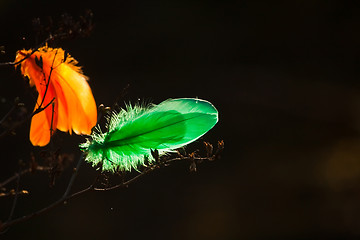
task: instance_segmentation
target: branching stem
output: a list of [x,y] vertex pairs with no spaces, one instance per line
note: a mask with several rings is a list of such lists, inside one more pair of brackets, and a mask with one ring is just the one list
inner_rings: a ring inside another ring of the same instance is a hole
[[47,212],[52,209],[65,202],[71,199],[79,196],[88,192],[95,191],[109,191],[117,189],[126,187],[144,176],[162,167],[167,166],[171,163],[176,161],[185,160],[199,161],[207,160],[211,160],[210,158],[194,157],[179,157],[165,160],[157,164],[151,165],[145,168],[142,172],[126,181],[116,185],[110,187],[102,188],[98,188],[94,186],[97,182],[99,175],[97,176],[92,184],[86,188],[83,189],[72,194],[70,194],[72,187],[77,176],[81,165],[83,162],[85,156],[82,154],[78,162],[75,170],[69,182],[66,190],[62,197],[58,200],[51,204],[35,212],[28,215],[23,216],[16,219],[7,221],[0,225],[0,229],[1,233],[0,234],[10,227],[17,224],[28,220]]

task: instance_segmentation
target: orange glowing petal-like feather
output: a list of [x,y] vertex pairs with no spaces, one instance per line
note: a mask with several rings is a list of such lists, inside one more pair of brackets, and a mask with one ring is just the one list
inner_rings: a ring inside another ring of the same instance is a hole
[[[68,55],[64,62],[64,52],[61,48],[53,49],[45,46],[34,53],[21,63],[21,68],[22,74],[28,77],[30,85],[35,85],[39,94],[35,110],[45,96],[44,101],[42,107],[46,106],[55,97],[54,107],[50,106],[43,111],[35,115],[32,119],[30,134],[30,139],[33,145],[43,146],[49,143],[50,139],[51,119],[53,123],[52,129],[58,129],[64,131],[74,132],[78,134],[90,134],[92,126],[95,126],[97,119],[97,110],[94,98],[87,82],[87,77],[83,75],[80,67],[76,66],[77,61]],[[32,52],[30,50],[18,51],[15,61],[19,61]],[[35,63],[35,57],[39,59],[42,58],[42,69]],[[51,71],[51,77],[48,89],[45,95],[46,88],[47,83]],[[53,66],[53,71],[50,70]]]
[[[52,106],[47,107],[45,110],[40,112],[32,117],[30,131],[30,139],[31,143],[35,146],[44,146],[48,144],[50,140],[51,134],[56,128],[57,117],[56,116],[56,101],[54,101],[54,110]],[[54,97],[54,92],[53,88],[49,86],[48,92],[46,95],[46,99],[49,98]],[[37,104],[34,110],[35,110],[42,100],[42,98],[39,93]]]
[[[44,72],[35,62],[35,57],[39,58],[43,55],[39,52],[35,52],[35,53],[26,59],[21,63],[21,70],[23,75],[29,77],[29,82],[31,86],[35,85],[38,92],[39,93],[36,105],[35,104],[34,110],[36,110],[43,100],[42,108],[43,107],[50,103],[54,98],[54,110],[52,106],[48,107],[43,111],[33,116],[31,121],[30,134],[30,139],[31,143],[35,146],[44,146],[48,144],[50,140],[51,131],[49,130],[51,129],[55,130],[57,123],[57,114],[56,105],[57,99],[55,94],[55,90],[53,86],[50,81],[48,89],[45,96],[46,86],[46,82],[48,79],[48,74],[46,74],[46,63],[43,67]],[[31,50],[26,51],[24,50],[18,52],[17,56],[15,61],[19,61],[27,55],[31,53]],[[45,97],[43,102],[44,95]]]
[[53,81],[59,102],[59,116],[67,114],[70,118],[66,119],[59,119],[58,124],[58,129],[64,131],[71,131],[71,127],[76,134],[90,134],[92,127],[96,124],[97,118],[97,108],[90,88],[86,81],[86,77],[68,65],[62,64],[56,69]]

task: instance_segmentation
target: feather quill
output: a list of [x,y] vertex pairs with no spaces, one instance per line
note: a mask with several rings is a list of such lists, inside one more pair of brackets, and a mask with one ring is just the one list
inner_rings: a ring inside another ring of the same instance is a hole
[[140,165],[144,164],[144,158],[148,159],[150,162],[154,160],[151,155],[151,150],[157,149],[161,155],[162,154],[184,146],[198,139],[213,127],[218,122],[218,112],[214,106],[209,102],[201,99],[185,98],[178,99],[169,99],[157,105],[152,105],[148,107],[134,106],[129,105],[126,110],[122,109],[119,113],[113,113],[109,120],[107,127],[109,132],[102,133],[98,126],[88,141],[80,146],[83,151],[87,152],[86,161],[90,162],[94,166],[101,164],[102,170],[111,172],[135,169]]

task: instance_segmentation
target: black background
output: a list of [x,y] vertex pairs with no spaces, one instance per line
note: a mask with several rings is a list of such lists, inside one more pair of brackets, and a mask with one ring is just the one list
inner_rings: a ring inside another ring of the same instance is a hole
[[[79,61],[90,81],[97,104],[112,105],[126,85],[130,84],[127,94],[121,103],[139,99],[158,103],[168,98],[185,97],[197,97],[208,100],[218,107],[220,122],[202,138],[213,143],[224,138],[226,148],[220,160],[201,164],[196,173],[189,173],[187,163],[177,164],[147,176],[125,190],[85,194],[43,215],[13,227],[0,238],[7,239],[218,239],[355,239],[360,236],[360,86],[359,82],[360,4],[356,1],[204,1],[103,1],[91,2],[65,1],[19,1],[2,0],[0,4],[1,44],[6,47],[6,54],[0,57],[2,62],[13,60],[17,50],[34,46],[31,20],[35,17],[57,19],[65,12],[76,17],[89,8],[94,12],[95,27],[91,37],[64,41],[53,47],[62,47]],[[54,188],[49,188],[47,174],[30,175],[21,179],[21,187],[30,191],[30,195],[19,198],[15,216],[31,213],[59,198],[65,189],[71,171],[64,171]],[[29,162],[31,152],[38,154],[41,149],[32,147],[28,139],[29,122],[17,130],[17,134],[0,140],[2,154],[0,172],[1,180],[11,176],[18,168],[18,160]],[[33,108],[33,91],[13,67],[1,67],[1,117],[8,111],[14,98],[19,95],[29,111]],[[76,159],[80,154],[77,145],[84,141],[84,137],[59,133],[55,136],[62,152],[73,152]],[[86,163],[74,188],[79,190],[91,182],[94,172]],[[6,220],[10,209],[11,199],[0,199],[1,220]],[[203,147],[199,141],[186,148],[190,150]]]

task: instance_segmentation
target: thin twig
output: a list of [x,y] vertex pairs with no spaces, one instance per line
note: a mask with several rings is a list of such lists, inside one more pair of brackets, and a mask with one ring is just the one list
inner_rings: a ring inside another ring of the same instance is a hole
[[67,200],[69,199],[69,194],[71,190],[73,184],[78,173],[80,167],[83,161],[83,154],[81,154],[81,156],[77,164],[76,169],[72,175],[66,190],[64,194],[61,198],[50,205],[41,209],[38,211],[33,213],[13,220],[9,220],[0,225],[0,234],[13,225],[17,224],[18,223],[23,222],[41,214],[46,212],[62,203]]
[[28,194],[30,193],[26,190],[21,190],[16,192],[15,190],[11,190],[11,191],[4,193],[0,193],[0,197],[14,196],[15,194],[24,195]]
[[[38,48],[36,48],[32,50],[31,53],[26,56],[22,59],[16,62],[8,62],[0,63],[0,66],[6,66],[10,65],[10,66],[19,64],[26,60],[28,58],[38,50]],[[40,47],[45,43],[41,43],[43,44],[38,47]]]
[[[45,100],[45,97],[47,93],[49,86],[51,78],[52,72],[54,68],[54,64],[58,51],[57,49],[56,51],[51,65],[49,74],[47,83],[45,78],[46,86],[44,94],[44,97],[43,97],[41,102],[39,106],[37,107],[40,108],[41,108]],[[42,70],[43,72],[43,69]]]
[[23,120],[18,122],[14,124],[10,127],[0,134],[0,139],[6,136],[12,131],[23,124],[30,119],[35,115],[43,111],[54,102],[55,98],[53,98],[46,106],[39,108],[38,108],[33,112],[30,114],[24,119]]
[[[52,62],[48,78],[48,79],[47,83],[45,78],[46,85],[45,92],[40,104],[39,105],[29,116],[22,121],[18,122],[19,123],[14,124],[6,130],[1,134],[0,135],[0,139],[7,135],[8,134],[12,131],[19,126],[20,126],[30,119],[36,114],[40,113],[40,112],[45,110],[48,106],[54,102],[55,98],[55,97],[44,107],[41,106],[44,104],[45,99],[49,86],[51,78],[52,73],[54,69],[54,65],[56,57],[58,51],[56,51],[55,55]],[[33,53],[32,51],[31,55]]]
[[32,218],[48,211],[62,203],[67,199],[60,198],[62,199],[60,199],[48,206],[38,211],[28,215],[21,217],[18,218],[11,221],[8,221],[0,225],[0,234],[2,234],[4,230],[5,231],[10,227],[16,224],[23,222]]
[[0,63],[0,66],[9,66],[16,65],[21,63],[31,56],[33,54],[41,47],[45,45],[48,41],[53,40],[57,38],[58,38],[68,35],[65,33],[61,33],[63,34],[59,34],[51,35],[42,42],[35,48],[31,51],[31,53],[26,56],[22,59],[16,62],[8,62]]
[[12,113],[18,106],[18,103],[16,102],[9,111],[9,112],[5,114],[5,115],[0,121],[0,125],[4,124],[3,123]]
[[80,157],[75,170],[70,180],[67,188],[62,198],[66,199],[69,194],[76,178],[78,174],[80,167],[83,162],[84,158],[84,153],[82,153]]
[[53,128],[54,113],[55,113],[54,109],[55,105],[53,101],[52,103],[52,113],[50,127],[50,137],[52,137],[55,131]]
[[120,99],[124,98],[124,96],[126,96],[128,88],[129,90],[130,84],[131,83],[127,83],[127,84],[122,90],[115,100],[112,106],[111,105],[111,109],[113,109],[117,106],[118,106]]
[[[35,115],[45,110],[48,106],[54,102],[55,98],[54,98],[44,107],[41,106],[44,104],[45,99],[49,86],[52,72],[54,68],[54,63],[56,58],[57,52],[57,50],[53,59],[48,78],[48,79],[47,83],[45,78],[46,86],[44,94],[44,95],[39,106],[30,114],[22,121],[18,122],[14,124],[2,133],[0,135],[0,139],[6,136],[12,131],[23,124],[28,120],[32,118]],[[23,59],[19,61],[14,63],[14,65],[20,63],[32,55],[39,48],[35,48],[30,54],[26,55]],[[46,42],[53,38],[52,36],[45,40],[42,44],[42,46]],[[6,119],[9,113],[8,114],[2,119]],[[13,63],[9,63],[8,65],[13,65]],[[5,64],[0,64],[0,66]]]
[[[70,194],[71,189],[79,170],[84,158],[83,153],[80,158],[75,171],[72,176],[70,180],[67,188],[65,192],[61,198],[50,205],[39,210],[31,214],[9,221],[3,223],[0,227],[0,231],[5,230],[14,225],[25,221],[42,214],[50,210],[66,201],[88,192],[93,191],[108,191],[126,187],[132,183],[153,171],[160,168],[160,166],[155,164],[148,167],[142,172],[139,174],[126,181],[111,187],[103,188],[95,188],[94,185],[98,178],[88,187],[74,193]],[[163,166],[169,166],[166,164],[176,161],[191,159],[188,157],[180,157],[166,160],[160,164]],[[193,158],[193,160],[205,160],[210,158]]]
[[17,179],[18,179],[18,177],[26,174],[27,173],[31,171],[31,169],[29,168],[27,169],[20,171],[22,172],[17,173],[11,177],[10,177],[4,181],[0,183],[0,188],[4,187],[5,186],[11,182]]
[[35,115],[46,109],[48,107],[55,101],[55,96],[50,102],[43,107],[40,107],[35,110],[32,114],[30,114],[29,118],[31,118]]
[[19,188],[20,180],[20,175],[17,175],[16,191],[16,192],[13,202],[12,206],[8,219],[8,221],[11,221],[12,218],[14,213],[18,197]]
[[12,226],[30,219],[34,217],[42,214],[71,199],[88,192],[93,191],[108,191],[117,189],[125,187],[153,171],[160,168],[169,166],[172,162],[179,161],[190,160],[192,164],[200,163],[206,160],[212,161],[218,157],[220,153],[224,148],[224,142],[219,140],[218,144],[218,148],[214,154],[210,155],[208,153],[208,157],[196,157],[196,151],[183,157],[179,152],[179,157],[167,159],[168,158],[162,159],[158,158],[153,165],[148,166],[141,172],[137,175],[133,177],[128,180],[116,185],[110,187],[102,188],[96,188],[95,185],[101,173],[100,171],[97,176],[91,185],[83,189],[72,194],[70,194],[71,190],[79,171],[80,167],[84,161],[85,153],[82,153],[78,162],[75,170],[69,182],[65,192],[60,199],[56,201],[48,206],[28,215],[23,216],[13,220],[9,220],[4,223],[0,223],[0,234],[5,232]]
[[126,187],[130,184],[134,182],[142,177],[155,170],[156,169],[158,169],[155,167],[149,167],[139,174],[135,176],[127,181],[121,183],[113,186],[112,187],[102,188],[95,188],[92,190],[97,191],[108,191],[124,187]]
[[[31,167],[26,169],[25,169],[21,171],[20,172],[15,174],[7,179],[0,183],[0,188],[2,188],[6,186],[8,184],[17,179],[18,176],[22,176],[35,170],[32,168]],[[37,171],[47,171],[51,169],[50,167],[38,166],[35,169]]]

